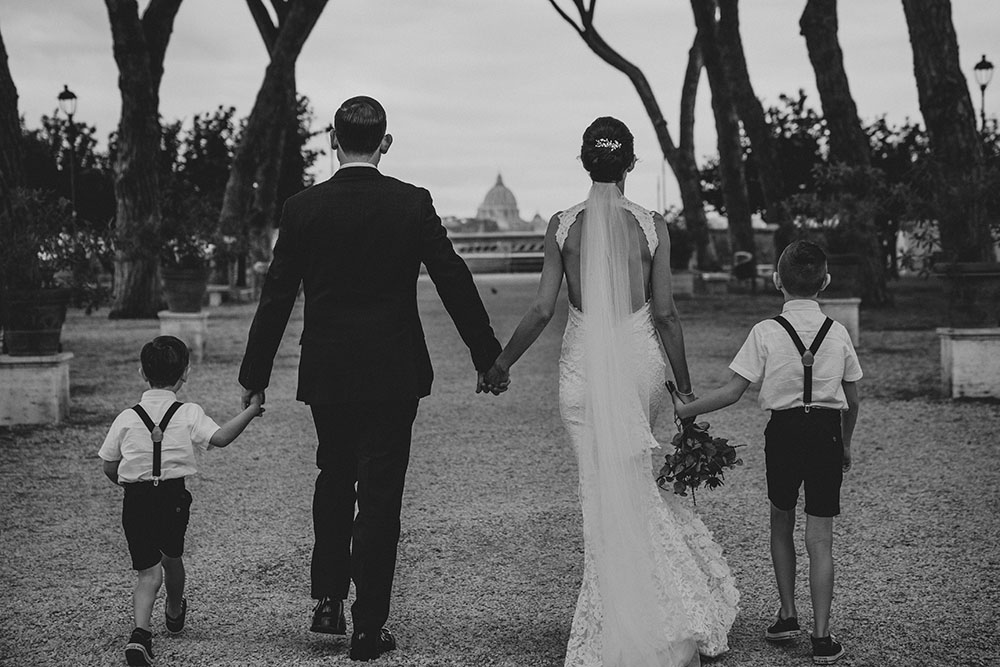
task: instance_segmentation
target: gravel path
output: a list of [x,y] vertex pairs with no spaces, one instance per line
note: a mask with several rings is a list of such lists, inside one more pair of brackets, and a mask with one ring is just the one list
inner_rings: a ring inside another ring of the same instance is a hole
[[[558,418],[556,367],[565,308],[516,368],[511,391],[499,398],[476,396],[470,359],[431,286],[422,282],[419,296],[437,375],[434,395],[422,402],[415,429],[391,619],[401,649],[374,664],[405,667],[458,665],[561,666],[580,577],[582,544],[575,462]],[[1000,403],[943,401],[937,394],[938,358],[935,314],[943,311],[931,284],[911,282],[892,311],[862,314],[863,409],[856,439],[857,463],[845,482],[842,515],[835,524],[836,591],[832,625],[849,650],[841,665],[999,665],[1000,547]],[[105,481],[96,452],[114,414],[135,401],[142,390],[136,352],[158,330],[154,322],[117,322],[71,313],[63,344],[76,355],[72,368],[73,416],[63,426],[0,429],[0,665],[123,665],[121,650],[130,627],[132,577],[120,521],[120,491]],[[314,474],[314,435],[306,408],[293,401],[301,311],[297,310],[278,357],[265,417],[228,449],[209,453],[189,485],[195,498],[187,545],[189,625],[181,636],[169,637],[162,627],[162,594],[154,611],[157,665],[347,665],[346,641],[309,633],[308,560],[311,544],[310,498]],[[715,431],[752,446],[741,451],[746,465],[731,474],[721,491],[699,494],[698,510],[724,548],[744,597],[726,655],[705,664],[729,667],[810,665],[808,639],[777,649],[762,641],[762,631],[777,606],[768,554],[762,440],[766,418],[750,395],[729,410],[709,417]],[[780,298],[730,295],[680,303],[696,387],[703,390],[725,380],[727,364],[753,322],[780,309]],[[212,311],[208,360],[194,369],[181,400],[196,400],[219,420],[234,415],[240,395],[235,380],[252,306],[229,306]],[[480,277],[477,281],[502,340],[509,336],[536,287],[529,277]],[[800,525],[799,607],[805,629],[812,626]]]

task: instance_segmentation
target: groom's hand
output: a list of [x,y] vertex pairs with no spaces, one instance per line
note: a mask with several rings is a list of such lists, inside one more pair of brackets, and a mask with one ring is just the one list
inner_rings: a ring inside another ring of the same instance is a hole
[[491,393],[494,395],[498,395],[508,389],[510,383],[509,372],[501,369],[496,364],[485,373],[479,372],[478,376],[476,393]]
[[250,389],[244,388],[242,392],[242,409],[245,409],[251,405],[252,398],[257,394],[260,398],[260,402],[262,405],[265,401],[265,394],[264,390],[256,391]]

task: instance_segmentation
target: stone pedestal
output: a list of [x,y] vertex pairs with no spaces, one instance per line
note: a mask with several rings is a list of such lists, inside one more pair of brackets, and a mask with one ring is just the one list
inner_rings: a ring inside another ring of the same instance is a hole
[[818,302],[823,313],[846,328],[853,344],[857,348],[860,344],[859,309],[861,299],[853,296],[848,298],[819,298]]
[[51,355],[22,357],[0,355],[0,427],[18,424],[47,424],[58,423],[68,416],[70,405],[69,382],[69,363],[74,354],[66,352]]
[[184,342],[190,350],[193,361],[198,362],[203,361],[208,329],[207,321],[209,316],[209,311],[202,310],[196,313],[180,313],[169,311],[161,311],[157,313],[160,323],[160,334],[175,336]]
[[694,297],[695,287],[695,276],[694,272],[686,270],[679,270],[672,273],[671,277],[673,297],[677,300],[686,300]]
[[728,293],[728,288],[730,277],[728,273],[722,272],[701,272],[698,278],[696,287],[699,294],[712,295],[724,295]]
[[957,328],[938,328],[937,332],[940,340],[941,358],[941,381],[942,391],[945,396],[953,398],[1000,398],[1000,328],[961,329]]

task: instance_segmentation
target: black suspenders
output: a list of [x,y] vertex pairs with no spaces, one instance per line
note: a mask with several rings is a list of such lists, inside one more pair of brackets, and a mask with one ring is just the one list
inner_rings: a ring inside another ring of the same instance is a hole
[[818,331],[809,348],[807,350],[802,341],[793,327],[782,315],[772,318],[781,325],[789,335],[801,356],[804,374],[803,385],[803,398],[804,408],[807,413],[810,409],[812,400],[812,371],[815,355],[833,323],[832,319],[827,317]]
[[153,467],[152,471],[153,485],[157,486],[160,480],[161,470],[161,449],[163,434],[170,420],[175,413],[184,403],[175,401],[166,411],[159,424],[156,426],[146,411],[138,404],[132,407],[150,432],[153,445]]

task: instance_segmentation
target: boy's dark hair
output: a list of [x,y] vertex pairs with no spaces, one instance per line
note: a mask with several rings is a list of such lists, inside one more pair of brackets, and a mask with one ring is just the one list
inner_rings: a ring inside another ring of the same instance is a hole
[[792,242],[783,251],[778,262],[777,271],[783,287],[793,296],[809,297],[818,293],[823,286],[827,273],[827,256],[821,247],[810,241],[801,240]]
[[386,132],[386,113],[381,104],[373,98],[365,96],[357,96],[344,101],[334,114],[334,125],[337,141],[344,152],[352,154],[372,154],[379,146]]
[[626,171],[631,165],[634,158],[634,141],[632,133],[622,121],[612,117],[599,117],[584,131],[580,155],[584,167],[590,174],[594,182],[616,182],[622,179]]
[[177,383],[188,366],[189,362],[189,350],[184,342],[173,336],[166,335],[157,337],[143,346],[140,356],[142,370],[151,387],[158,388],[169,387]]

